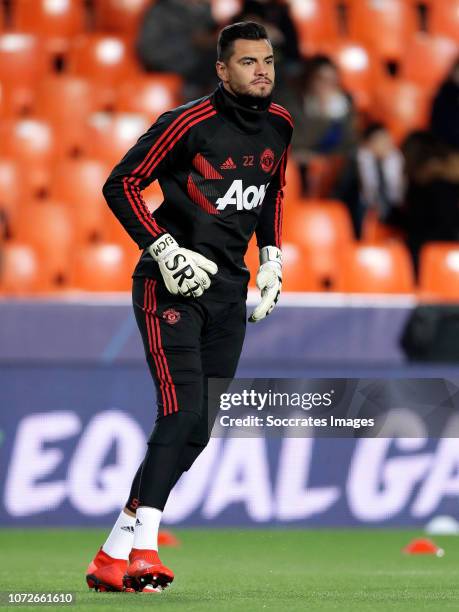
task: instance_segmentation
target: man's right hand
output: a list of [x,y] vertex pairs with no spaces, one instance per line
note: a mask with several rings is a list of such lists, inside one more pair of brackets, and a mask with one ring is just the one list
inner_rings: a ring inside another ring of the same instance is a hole
[[166,287],[170,293],[175,295],[179,294],[186,297],[199,297],[210,287],[211,281],[209,275],[217,274],[218,268],[215,263],[196,252],[180,247],[173,237],[169,234],[164,234],[148,247],[149,252],[158,264]]

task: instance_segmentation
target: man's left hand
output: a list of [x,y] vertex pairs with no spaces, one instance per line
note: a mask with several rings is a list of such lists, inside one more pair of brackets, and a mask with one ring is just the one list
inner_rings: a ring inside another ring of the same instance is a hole
[[252,313],[249,318],[249,322],[255,323],[263,319],[272,312],[279,298],[282,286],[282,253],[277,247],[271,246],[265,246],[260,251],[260,266],[257,275],[256,283],[261,293],[261,300]]

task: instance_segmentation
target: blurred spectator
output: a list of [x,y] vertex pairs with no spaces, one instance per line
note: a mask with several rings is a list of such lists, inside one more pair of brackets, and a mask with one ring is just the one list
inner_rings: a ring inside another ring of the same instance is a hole
[[308,193],[308,166],[318,158],[326,158],[330,160],[338,158],[346,158],[353,150],[356,138],[353,103],[350,97],[341,86],[337,67],[327,56],[317,55],[308,60],[304,67],[304,73],[299,91],[286,90],[282,92],[281,103],[288,108],[294,119],[295,125],[292,142],[293,157],[302,171],[304,192]]
[[447,77],[440,87],[434,99],[431,117],[431,130],[440,140],[459,151],[459,56],[455,61]]
[[137,41],[137,53],[143,67],[148,71],[173,72],[183,77],[185,84],[184,98],[189,99],[196,98],[208,93],[216,86],[215,63],[216,59],[215,50],[217,35],[216,25],[212,19],[210,0],[156,0],[146,12],[141,25]]
[[234,21],[255,21],[262,24],[266,30],[275,50],[276,72],[277,85],[284,85],[284,81],[290,77],[297,77],[301,70],[302,61],[299,50],[298,35],[290,13],[290,6],[283,0],[244,0],[241,11],[234,19]]
[[405,172],[407,184],[404,212],[404,228],[416,271],[418,267],[419,250],[427,241],[459,241],[459,154],[445,145],[432,133],[419,131],[408,136],[401,148],[405,159]]
[[403,200],[404,183],[403,174],[403,158],[401,152],[396,147],[387,128],[381,123],[372,123],[365,130],[355,154],[350,156],[338,181],[334,195],[348,205],[352,219],[356,237],[360,239],[364,220],[368,210],[373,210],[378,220],[382,223],[390,225],[398,225],[400,208]]

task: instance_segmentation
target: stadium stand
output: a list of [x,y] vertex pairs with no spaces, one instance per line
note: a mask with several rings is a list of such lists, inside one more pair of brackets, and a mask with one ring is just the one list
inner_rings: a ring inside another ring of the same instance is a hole
[[[183,83],[178,75],[169,73],[144,73],[135,57],[135,36],[149,0],[70,0],[51,2],[36,0],[31,11],[31,0],[10,0],[0,4],[0,215],[3,262],[0,274],[2,294],[19,294],[75,285],[92,291],[125,288],[139,250],[109,210],[100,189],[112,166],[161,113],[183,102]],[[355,101],[359,129],[375,119],[384,123],[398,144],[413,130],[427,129],[431,100],[459,51],[459,0],[445,2],[404,0],[288,0],[304,56],[326,52],[337,64],[343,85]],[[330,200],[344,161],[338,157],[315,156],[309,163],[305,180],[291,154],[287,169],[287,185],[285,189],[284,252],[285,261],[284,290],[311,291],[321,290],[399,292],[415,291],[410,264],[403,246],[403,231],[389,228],[369,214],[362,231],[363,245],[354,245],[349,212],[342,202]],[[436,293],[447,298],[456,292],[454,280],[441,280],[454,274],[452,245],[427,245],[421,255],[419,296]],[[64,260],[76,270],[69,277],[45,247],[56,227],[62,228]],[[213,17],[222,26],[243,7],[240,0],[212,0]],[[105,281],[93,287],[84,272],[87,253],[97,253]],[[162,202],[162,192],[156,182],[143,195],[151,212]],[[128,269],[124,285],[108,264],[118,258]],[[246,258],[256,266],[256,253],[252,242]],[[389,274],[383,278],[374,273],[374,265]],[[307,275],[298,264],[299,257],[306,263]],[[19,269],[17,284],[10,271]],[[102,240],[114,247],[104,251]]]

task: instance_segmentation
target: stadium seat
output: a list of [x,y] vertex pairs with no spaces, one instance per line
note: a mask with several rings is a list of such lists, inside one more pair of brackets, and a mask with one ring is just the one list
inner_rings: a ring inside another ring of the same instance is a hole
[[318,277],[311,273],[308,263],[309,259],[309,254],[305,249],[298,245],[284,241],[282,245],[283,267],[283,285],[282,290],[288,292],[317,291],[321,291],[323,287]]
[[113,35],[93,34],[75,38],[71,46],[68,57],[68,65],[70,73],[89,78],[96,83],[103,98],[103,106],[112,106],[115,99],[116,89],[121,83],[139,73],[139,69],[136,62],[131,48],[125,39]]
[[0,72],[3,89],[4,106],[12,113],[19,113],[29,110],[33,104],[33,97],[34,88],[42,77],[50,70],[50,62],[39,37],[30,34],[9,32],[0,35]]
[[14,160],[6,158],[0,158],[0,213],[4,214],[8,222],[8,228],[12,231],[14,227],[19,204],[23,195],[22,182],[22,174],[18,165]]
[[46,288],[41,277],[39,261],[37,255],[32,247],[26,244],[12,242],[8,242],[2,246],[2,250],[0,262],[0,295],[9,296],[21,296],[36,292],[39,288]]
[[51,197],[66,204],[71,212],[75,239],[81,242],[106,238],[107,230],[105,223],[107,205],[102,193],[102,187],[110,172],[109,166],[97,160],[87,159],[64,160],[55,167],[50,187]]
[[300,171],[297,164],[293,158],[292,153],[288,158],[286,169],[286,183],[284,191],[285,202],[294,201],[301,197],[302,193],[302,183],[301,178]]
[[298,32],[301,52],[305,55],[316,53],[321,43],[329,42],[338,38],[341,34],[337,6],[334,0],[289,0],[291,10],[291,14]]
[[373,94],[372,113],[374,118],[385,123],[389,129],[396,142],[400,142],[410,131],[418,129],[425,129],[428,123],[429,107],[429,94],[427,90],[415,83],[406,80],[386,78],[379,83]]
[[337,155],[331,155],[325,156],[317,155],[308,162],[307,175],[306,195],[310,198],[326,199],[330,197],[336,182],[338,176],[342,169],[344,162],[343,156]]
[[371,55],[365,47],[358,43],[348,41],[344,42],[339,41],[332,44],[325,45],[321,48],[334,59],[339,69],[341,81],[345,89],[351,94],[356,105],[359,110],[366,111],[370,105],[370,93],[371,89],[374,84],[375,69]]
[[47,49],[53,53],[62,53],[67,51],[71,37],[83,32],[85,25],[85,13],[84,0],[15,0],[12,4],[12,20],[13,26],[16,30],[36,34],[42,37],[45,42]]
[[[317,278],[309,272],[308,263],[308,252],[299,245],[289,242],[284,241],[282,245],[283,265],[283,291],[299,292],[304,291],[322,291],[321,285]],[[254,236],[250,242],[245,258],[246,265],[250,272],[250,278],[249,287],[256,290],[256,277],[259,266],[259,250]]]
[[431,0],[428,5],[429,17],[428,22],[429,32],[435,35],[445,36],[454,40],[459,44],[459,0],[449,0],[445,1]]
[[369,0],[349,0],[349,33],[351,37],[361,42],[380,58],[384,60],[399,60],[403,55],[407,38],[416,30],[416,7],[405,0],[385,0],[381,1]]
[[401,77],[414,82],[425,88],[433,88],[437,87],[440,81],[445,77],[458,53],[458,47],[456,42],[448,38],[437,36],[430,36],[424,33],[419,33],[412,38],[407,46],[403,59],[401,70]]
[[72,75],[61,74],[48,76],[40,82],[37,88],[35,108],[36,113],[49,119],[53,118],[57,120],[61,123],[73,119],[79,121],[86,119],[89,114],[98,110],[97,95],[94,90],[98,85],[84,78]]
[[38,195],[48,187],[50,175],[50,165],[56,155],[55,142],[56,136],[50,124],[44,120],[32,119],[22,119],[14,121],[5,121],[0,126],[0,156],[11,158],[21,165],[21,180],[28,193]]
[[149,127],[151,123],[146,115],[130,113],[116,113],[112,114],[99,112],[101,113],[95,113],[89,117],[87,126],[86,135],[87,148],[90,156],[97,158],[107,163],[112,166],[119,162],[126,152]]
[[49,160],[53,158],[55,154],[55,135],[51,126],[48,121],[37,119],[19,119],[4,122],[1,127],[0,152],[5,155],[10,156],[20,161],[26,161],[34,159],[45,160]]
[[90,291],[129,291],[132,283],[131,278],[132,271],[123,248],[115,244],[106,243],[95,245],[89,245],[82,247],[74,253],[71,278],[71,284],[72,288]]
[[98,30],[108,32],[112,32],[126,35],[135,34],[138,30],[145,9],[151,4],[151,0],[97,0],[94,4],[95,20],[95,24]]
[[57,283],[67,278],[69,270],[70,255],[76,247],[74,243],[74,230],[71,214],[65,204],[49,200],[28,203],[19,210],[17,234],[18,241],[28,244],[35,249],[40,259],[40,274],[51,283]]
[[336,201],[328,201],[300,200],[295,205],[287,206],[284,211],[283,232],[285,241],[293,243],[305,248],[308,253],[308,264],[312,277],[318,280],[323,288],[329,287],[334,281],[337,271],[337,261],[338,255],[342,248],[353,240],[353,233],[348,211],[343,203]]
[[211,0],[211,5],[212,15],[215,21],[220,24],[225,25],[231,22],[233,17],[241,11],[243,2],[240,0]]
[[137,69],[132,51],[126,40],[118,36],[103,34],[91,34],[77,37],[73,42],[69,55],[69,68],[72,73],[92,78],[102,82],[108,82],[112,84],[118,84],[123,80],[132,76],[132,72]]
[[182,80],[178,75],[156,73],[132,78],[123,82],[117,90],[117,97],[115,102],[115,106],[118,111],[143,113],[147,114],[152,122],[156,120],[158,116],[181,103],[181,98]]
[[410,256],[405,246],[397,242],[386,244],[365,244],[359,243],[347,245],[340,253],[340,266],[335,287],[336,291],[358,293],[410,293],[414,291],[414,276]]
[[374,210],[370,208],[367,212],[364,219],[362,229],[362,240],[365,242],[370,242],[374,243],[385,242],[395,240],[402,240],[403,234],[400,229],[386,224],[379,221],[378,216]]
[[36,91],[35,114],[47,120],[52,124],[59,136],[57,144],[59,152],[63,154],[81,152],[85,150],[85,130],[84,125],[90,114],[101,108],[102,104],[98,105],[97,90],[97,85],[81,77],[66,75],[51,75],[41,81]]
[[419,279],[420,297],[425,300],[431,300],[433,299],[459,302],[459,247],[457,243],[429,243],[422,248],[420,256],[419,275]]

